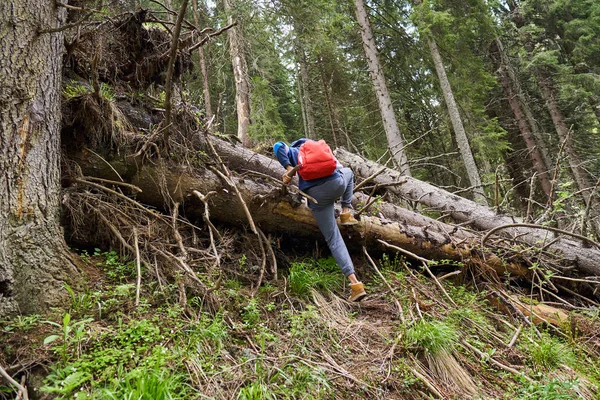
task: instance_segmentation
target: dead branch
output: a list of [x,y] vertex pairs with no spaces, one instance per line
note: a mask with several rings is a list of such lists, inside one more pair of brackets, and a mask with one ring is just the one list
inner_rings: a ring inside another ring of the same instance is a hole
[[587,231],[587,223],[594,198],[594,194],[600,185],[600,178],[599,178],[594,186],[594,188],[592,189],[590,197],[583,216],[582,217],[582,230],[581,228],[582,235],[586,235]]
[[172,223],[171,228],[172,226],[173,233],[181,253],[186,260],[188,257],[188,253],[185,248],[183,244],[183,240],[179,231],[177,227],[178,212],[179,204],[178,202],[175,202],[173,206]]
[[95,181],[112,185],[121,186],[126,187],[136,192],[141,193],[142,191],[140,188],[132,184],[105,179],[93,177],[91,176],[84,176],[82,179],[89,182],[91,181]]
[[264,234],[259,228],[259,233],[260,233],[264,242],[267,246],[267,249],[271,257],[271,261],[272,263],[271,267],[271,271],[274,280],[278,280],[277,276],[278,272],[277,263],[276,257],[271,244],[272,240],[271,234],[269,234],[266,238]]
[[225,172],[226,176],[219,171],[214,168],[211,168],[214,172],[222,178],[229,186],[233,188],[244,210],[251,229],[253,233],[259,236],[258,232],[251,214],[242,195],[239,190],[237,186],[232,178],[231,174],[226,166],[215,149],[208,135],[209,134],[205,134],[206,140],[212,152],[218,161],[221,168]]
[[55,4],[60,7],[62,7],[73,10],[80,11],[85,11],[104,15],[108,14],[106,12],[99,10],[81,7],[79,7],[63,3],[63,2],[56,1]]
[[384,197],[387,197],[387,193],[386,193],[381,197],[375,197],[368,201],[368,203],[358,211],[356,212],[356,216],[359,216],[365,211],[373,204],[378,200],[382,200],[386,198]]
[[446,297],[452,305],[456,306],[456,304],[443,287],[435,275],[430,271],[429,266],[430,260],[420,257],[413,253],[401,248],[397,246],[392,245],[380,239],[376,240],[387,247],[388,247],[405,254],[420,261],[424,267],[428,274],[434,281],[438,287]]
[[354,188],[354,191],[358,191],[359,190],[366,184],[372,181],[373,181],[373,179],[382,173],[388,168],[386,167],[384,167],[382,168],[366,178]]
[[38,34],[52,33],[61,32],[78,26],[84,22],[91,16],[95,13],[93,12],[89,12],[84,16],[77,21],[76,22],[60,26],[55,28],[51,28],[38,30]]
[[394,301],[398,309],[400,319],[404,324],[405,320],[403,309],[398,299],[399,297],[395,290],[392,287],[379,270],[374,262],[368,253],[366,248],[367,247],[363,246],[363,251],[372,267],[373,267],[380,278],[381,278],[388,288],[394,295]]
[[534,382],[534,380],[522,373],[511,367],[505,365],[496,360],[492,357],[482,352],[474,346],[469,343],[465,340],[460,340],[463,345],[477,354],[483,359],[488,359],[491,363],[504,370],[513,374],[522,376],[529,382]]
[[483,247],[487,239],[495,232],[502,229],[516,227],[524,227],[536,229],[541,229],[550,231],[577,238],[581,240],[585,243],[589,243],[595,246],[600,250],[600,243],[594,241],[584,236],[556,228],[548,226],[544,226],[540,225],[523,223],[515,223],[513,224],[509,224],[496,227],[492,229],[482,238],[481,245]]
[[257,235],[261,251],[261,257],[262,261],[261,265],[261,269],[258,281],[256,287],[252,293],[251,297],[254,297],[260,288],[262,282],[266,267],[267,261],[266,263],[266,258],[265,243],[263,243],[263,239],[261,238],[265,237],[264,233],[259,229],[257,227]]
[[19,397],[20,395],[24,400],[28,400],[28,396],[27,389],[22,385],[16,381],[6,372],[2,366],[0,366],[0,375],[1,375],[12,385],[17,388],[18,392]]
[[523,324],[520,324],[512,338],[507,346],[509,348],[511,348],[516,342],[523,327]]
[[[304,197],[310,200],[316,204],[318,204],[318,201],[313,197],[302,191],[298,188],[296,186],[290,185],[285,185],[286,189],[292,189],[299,194]],[[271,180],[279,184],[283,184],[281,180],[262,173],[256,171],[252,171],[248,170],[243,174],[249,174],[258,176],[266,178]]]
[[196,190],[192,192],[203,202],[204,206],[204,210],[203,219],[209,228],[209,232],[211,247],[215,255],[215,263],[217,267],[220,267],[220,256],[216,248],[214,237],[215,235],[222,241],[222,237],[216,228],[210,220],[210,215],[208,202],[207,200],[209,196],[217,192],[212,191],[204,195]]
[[206,37],[199,42],[189,48],[188,49],[187,51],[191,53],[194,50],[203,45],[211,38],[217,36],[230,29],[238,24],[238,21],[236,20],[222,28],[213,33],[206,35]]
[[136,259],[136,269],[137,273],[136,288],[136,298],[135,303],[136,307],[139,306],[140,297],[141,281],[141,264],[139,248],[138,241],[138,233],[136,228],[133,229],[134,239],[134,244]]

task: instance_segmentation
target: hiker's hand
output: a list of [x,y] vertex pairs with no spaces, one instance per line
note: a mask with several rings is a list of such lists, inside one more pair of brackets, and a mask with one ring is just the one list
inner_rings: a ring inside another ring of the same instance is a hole
[[292,179],[287,173],[285,173],[282,175],[282,179],[283,183],[287,185],[291,183]]

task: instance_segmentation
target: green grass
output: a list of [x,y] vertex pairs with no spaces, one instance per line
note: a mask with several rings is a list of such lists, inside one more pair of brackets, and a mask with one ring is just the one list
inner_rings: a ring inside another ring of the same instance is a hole
[[552,370],[563,364],[572,365],[575,359],[575,357],[569,346],[550,335],[544,334],[542,338],[528,345],[528,351],[531,356],[531,360],[534,366],[539,369]]
[[429,322],[423,320],[416,323],[406,331],[407,344],[410,346],[415,346],[426,352],[430,353],[434,355],[442,351],[451,351],[458,341],[458,333],[454,327],[446,323],[438,321],[433,321]]
[[300,297],[307,297],[310,293],[311,289],[317,289],[327,291],[331,291],[343,288],[343,275],[332,257],[327,259],[321,259],[315,263],[307,262],[297,262],[292,264],[289,273],[289,283],[291,292]]

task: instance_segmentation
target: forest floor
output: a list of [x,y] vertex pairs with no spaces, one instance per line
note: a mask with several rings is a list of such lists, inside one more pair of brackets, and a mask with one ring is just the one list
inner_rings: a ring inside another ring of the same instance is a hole
[[[217,310],[207,311],[200,298],[185,298],[176,283],[143,280],[139,302],[136,307],[136,262],[121,259],[115,251],[77,251],[80,268],[86,270],[88,286],[84,291],[72,292],[71,306],[45,321],[39,315],[17,316],[0,324],[0,362],[12,376],[19,377],[27,370],[29,387],[42,388],[31,395],[33,399],[320,399],[557,399],[596,398],[596,386],[600,378],[600,364],[591,350],[597,339],[569,329],[545,331],[543,326],[531,327],[517,315],[511,316],[492,307],[485,289],[476,289],[457,275],[441,281],[445,294],[432,279],[411,268],[400,258],[392,260],[385,255],[377,263],[382,275],[378,275],[364,260],[356,259],[358,273],[364,278],[369,296],[357,305],[345,301],[349,291],[332,258],[291,258],[288,265],[281,268],[279,280],[265,282],[257,291],[243,275],[257,269],[243,254],[231,259],[237,264],[239,276],[229,273],[214,292],[221,305]],[[0,385],[0,399],[15,398],[13,388]],[[597,309],[577,313],[593,323],[598,319]]]

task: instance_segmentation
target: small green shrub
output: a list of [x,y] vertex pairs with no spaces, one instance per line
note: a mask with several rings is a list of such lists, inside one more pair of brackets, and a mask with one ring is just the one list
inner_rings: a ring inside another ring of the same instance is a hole
[[76,82],[69,82],[65,87],[63,90],[63,96],[66,101],[67,101],[76,97],[79,97],[89,93],[89,90],[84,86]]
[[97,265],[102,266],[105,271],[108,278],[112,281],[121,283],[130,279],[137,274],[136,266],[133,261],[126,263],[122,262],[116,251],[101,252],[100,249],[95,249],[94,256],[99,257],[103,257],[104,261],[98,263]]
[[452,349],[458,341],[458,335],[454,327],[446,323],[438,321],[434,321],[430,322],[426,321],[419,321],[407,330],[406,337],[408,342],[407,344],[411,346],[417,346],[425,351],[434,355],[444,350],[451,351]]
[[252,326],[258,323],[260,316],[260,312],[256,298],[252,298],[244,308],[243,307],[242,318],[247,326]]
[[524,383],[523,387],[518,390],[516,400],[570,400],[579,398],[576,391],[578,383],[577,379],[564,381],[555,378],[545,383],[539,382],[522,382]]
[[575,358],[573,353],[567,345],[552,337],[546,334],[539,340],[529,345],[528,349],[531,356],[531,359],[535,367],[550,370],[554,369],[560,365],[563,364],[571,365]]

